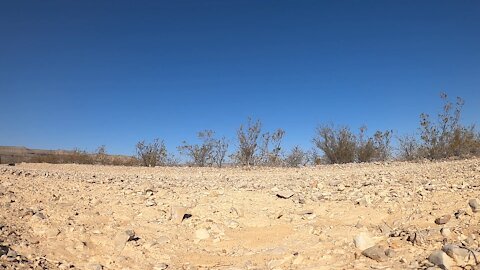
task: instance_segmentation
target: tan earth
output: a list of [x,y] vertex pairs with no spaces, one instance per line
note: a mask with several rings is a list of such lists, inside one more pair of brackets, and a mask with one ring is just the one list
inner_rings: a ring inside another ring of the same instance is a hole
[[480,158],[460,161],[422,162],[413,163],[401,162],[366,164],[330,165],[302,168],[152,168],[75,165],[23,164],[14,166],[0,165],[0,269],[428,269],[455,269],[459,267],[475,269],[480,241],[480,207],[474,199],[480,199]]

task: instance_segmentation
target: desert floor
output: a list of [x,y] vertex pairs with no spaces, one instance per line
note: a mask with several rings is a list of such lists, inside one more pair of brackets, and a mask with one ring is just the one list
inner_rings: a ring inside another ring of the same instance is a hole
[[480,198],[480,158],[460,161],[421,162],[411,163],[403,162],[317,166],[305,168],[148,168],[81,165],[20,164],[14,166],[0,165],[0,269],[420,269],[442,267],[452,269],[476,264],[480,240],[480,207],[473,199]]

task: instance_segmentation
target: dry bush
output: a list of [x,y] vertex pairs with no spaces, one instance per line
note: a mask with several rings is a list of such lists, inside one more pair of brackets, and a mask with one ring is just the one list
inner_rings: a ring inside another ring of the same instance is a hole
[[97,164],[99,164],[106,165],[108,162],[108,158],[107,154],[106,147],[105,145],[102,145],[98,147],[95,152],[95,160]]
[[336,128],[331,125],[325,125],[317,128],[317,133],[313,140],[316,147],[323,152],[328,164],[329,163],[342,163],[361,162],[384,161],[391,157],[391,145],[392,130],[383,131],[376,131],[372,137],[367,137],[366,133],[367,129],[367,126],[362,126],[356,136],[348,127],[344,127]]
[[156,166],[162,166],[166,165],[167,161],[167,149],[162,139],[162,141],[158,139],[154,139],[152,143],[146,143],[145,141],[141,141],[136,144],[136,153],[138,158],[143,166],[155,167]]
[[307,154],[307,153],[302,150],[299,146],[294,146],[285,158],[284,162],[286,166],[291,167],[296,167],[305,166],[308,161]]
[[262,141],[258,158],[258,164],[265,166],[278,166],[282,165],[282,150],[281,146],[282,140],[285,134],[285,131],[281,129],[277,129],[276,131],[271,134],[267,132],[262,135]]
[[411,135],[402,135],[404,136],[397,137],[398,143],[399,141],[398,150],[398,158],[401,160],[411,161],[417,159],[421,156],[419,151],[419,143],[415,136]]
[[262,123],[258,120],[254,121],[249,117],[246,127],[242,124],[237,131],[238,147],[237,151],[231,156],[234,163],[245,166],[259,165],[262,166],[281,166],[283,163],[281,143],[285,133],[283,129],[278,129],[272,133],[268,132],[262,134]]
[[237,131],[238,147],[237,151],[232,156],[233,161],[239,165],[248,166],[255,165],[256,152],[258,147],[258,141],[261,131],[261,122],[258,120],[254,121],[249,117],[246,127],[242,124]]
[[64,162],[61,163],[63,163],[85,164],[94,164],[94,157],[87,152],[88,151],[77,149],[79,148],[75,148],[72,152],[66,155],[64,155]]
[[215,141],[214,154],[214,158],[215,162],[218,167],[222,167],[226,159],[227,151],[228,153],[229,144],[226,138],[224,137],[222,137],[222,138]]
[[318,127],[313,141],[316,147],[323,152],[329,163],[350,163],[355,161],[356,151],[356,138],[355,136],[348,127],[341,127],[336,129],[331,125],[324,125]]
[[476,155],[480,152],[479,147],[480,141],[473,125],[471,126],[463,126],[460,121],[461,119],[461,111],[465,101],[459,97],[457,97],[455,104],[448,100],[448,96],[444,92],[440,96],[443,102],[442,112],[437,115],[436,123],[431,121],[429,115],[425,113],[420,114],[420,132],[421,144],[419,147],[420,156],[430,159],[441,159],[455,156],[458,157],[463,157],[472,155]]
[[197,136],[201,143],[199,144],[189,144],[185,141],[183,141],[182,145],[177,148],[180,153],[189,157],[193,165],[201,167],[217,165],[219,168],[223,165],[228,148],[228,143],[225,138],[219,139],[214,139],[214,132],[210,130],[206,130],[204,131],[198,132]]

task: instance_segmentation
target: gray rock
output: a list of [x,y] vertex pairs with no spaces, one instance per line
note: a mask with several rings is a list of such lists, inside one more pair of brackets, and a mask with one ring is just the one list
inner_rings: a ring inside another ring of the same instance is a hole
[[477,201],[476,199],[470,199],[469,201],[469,205],[474,213],[479,212],[480,210],[480,206]]
[[460,247],[456,245],[452,244],[447,244],[442,247],[442,251],[443,251],[454,260],[457,264],[461,265],[465,265],[471,261],[471,263],[476,264],[475,259],[475,257],[479,257],[480,253],[473,251],[469,251],[468,249]]
[[0,246],[0,256],[8,254],[9,251],[9,247],[1,245]]
[[428,261],[439,267],[444,270],[451,269],[454,264],[453,260],[444,252],[441,250],[436,250],[432,252],[428,258]]
[[362,251],[362,255],[374,260],[380,262],[386,261],[388,258],[385,253],[385,249],[381,246],[380,245],[376,245]]

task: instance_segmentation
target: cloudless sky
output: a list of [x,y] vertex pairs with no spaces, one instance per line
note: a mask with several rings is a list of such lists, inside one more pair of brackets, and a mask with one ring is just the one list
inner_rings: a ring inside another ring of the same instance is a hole
[[438,113],[441,105],[439,93],[445,90],[451,97],[460,96],[466,100],[463,118],[465,123],[478,123],[480,112],[480,1],[380,1],[359,0],[355,1],[230,1],[226,0],[210,1],[101,1],[97,0],[19,1],[0,0],[0,145],[15,145],[46,149],[70,149],[76,147],[90,151],[105,143],[109,152],[119,154],[133,154],[136,142],[143,139],[163,138],[171,152],[183,140],[194,141],[196,131],[210,128],[234,141],[236,128],[250,116],[261,119],[266,130],[286,129],[285,147],[297,144],[309,149],[315,128],[320,122],[351,126],[354,130],[365,123],[372,132],[377,129],[393,129],[400,134],[415,132],[420,112]]

